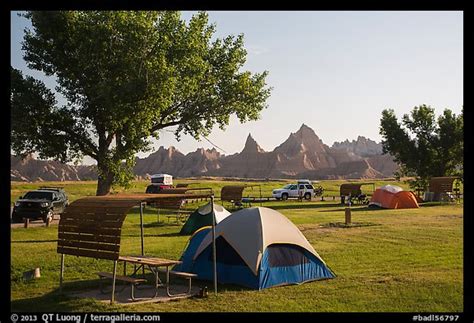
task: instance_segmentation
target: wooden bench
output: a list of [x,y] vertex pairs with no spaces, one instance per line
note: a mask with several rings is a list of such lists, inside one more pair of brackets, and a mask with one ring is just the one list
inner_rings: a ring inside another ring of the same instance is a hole
[[[197,276],[197,274],[192,273],[182,272],[170,270],[169,273],[171,275],[183,278],[187,280],[188,282],[188,291],[185,293],[180,294],[176,294],[172,295],[168,293],[169,297],[170,296],[189,295],[191,293],[192,285],[192,278],[196,278]],[[164,269],[157,269],[159,273],[163,273],[165,274],[168,272]]]
[[[130,277],[128,276],[115,275],[115,280],[122,281],[131,285],[131,300],[135,302],[134,290],[135,286],[141,283],[147,282],[146,281],[146,279]],[[106,293],[106,292],[103,287],[102,281],[105,279],[112,279],[113,281],[114,276],[112,273],[104,272],[97,272],[98,277],[99,275],[100,281],[100,289],[102,293]]]

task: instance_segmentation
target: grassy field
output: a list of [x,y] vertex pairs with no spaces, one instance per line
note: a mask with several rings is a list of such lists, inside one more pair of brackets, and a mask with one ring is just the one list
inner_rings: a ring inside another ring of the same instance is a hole
[[[244,196],[258,197],[261,191],[262,196],[271,196],[272,189],[279,188],[295,181],[289,180],[259,182],[247,181],[209,180],[203,180],[179,179],[174,181],[174,184],[187,183],[191,188],[201,187],[212,188],[217,197],[219,197],[221,188],[226,185],[242,185],[246,184],[259,185],[259,187],[251,187],[244,190]],[[11,201],[12,203],[21,195],[25,193],[29,190],[36,189],[42,186],[57,186],[64,187],[71,202],[81,197],[95,195],[96,185],[96,181],[72,181],[70,182],[48,182],[34,183],[12,182],[11,191]],[[314,185],[321,185],[324,189],[324,196],[338,196],[340,184],[349,182],[344,180],[326,180]],[[132,181],[129,189],[117,188],[112,189],[112,193],[119,193],[123,192],[132,193],[144,193],[149,182],[147,181]],[[409,189],[408,185],[403,181],[394,181],[378,180],[369,182],[378,187],[387,184],[397,185],[405,189]],[[372,185],[364,185],[362,188],[363,193],[370,193],[374,190]],[[362,181],[364,183],[369,181]]]
[[[294,222],[338,277],[331,280],[312,282],[296,286],[288,286],[256,291],[237,286],[219,285],[219,297],[199,298],[159,304],[146,304],[121,307],[101,303],[92,299],[69,298],[58,294],[59,270],[60,257],[56,252],[57,226],[11,229],[11,311],[88,311],[200,312],[204,311],[221,312],[300,312],[463,312],[463,204],[448,204],[426,203],[418,209],[400,210],[373,210],[363,206],[353,206],[353,221],[362,225],[349,228],[336,227],[329,225],[344,221],[344,208],[329,198],[324,202],[319,201],[305,202],[292,201],[263,203],[268,207],[278,210]],[[173,223],[157,224],[156,210],[148,207],[145,212],[145,248],[147,254],[174,259],[179,258],[189,237],[175,235],[182,227]],[[97,287],[98,281],[94,272],[112,270],[111,261],[106,261],[66,256],[65,281],[65,292]],[[96,182],[70,182],[32,184],[12,183],[11,195],[12,201],[28,190],[43,185],[64,185],[71,201],[86,195],[94,195]],[[133,209],[124,223],[121,254],[137,254],[140,249],[138,209]],[[188,181],[196,186],[212,187],[218,196],[221,187],[232,183],[225,181]],[[41,267],[41,279],[24,283],[21,273],[36,267]],[[337,189],[342,181],[326,181],[321,183],[328,196],[337,195]],[[262,186],[263,195],[268,195],[272,188],[276,188],[284,183],[264,182]],[[128,192],[144,192],[147,182],[134,182]],[[380,181],[375,186],[390,183],[405,187],[403,183]],[[212,282],[196,282],[200,285],[212,286]],[[195,208],[197,204],[187,206]]]

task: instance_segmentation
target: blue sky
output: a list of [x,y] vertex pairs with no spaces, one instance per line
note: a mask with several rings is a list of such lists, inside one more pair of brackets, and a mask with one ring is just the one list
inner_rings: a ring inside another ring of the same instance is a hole
[[[379,127],[381,112],[384,108],[393,108],[399,116],[409,112],[415,105],[428,104],[435,108],[439,115],[446,107],[459,114],[463,103],[463,13],[459,11],[396,11],[392,12],[332,11],[223,11],[215,12],[209,11],[210,22],[217,24],[216,37],[243,33],[248,55],[245,69],[255,72],[269,71],[268,84],[274,88],[266,110],[262,111],[260,120],[240,125],[234,117],[225,132],[216,128],[208,138],[228,154],[240,151],[249,132],[266,151],[272,150],[304,123],[313,128],[323,142],[330,146],[334,141],[351,140],[361,135],[380,142]],[[29,70],[23,61],[20,42],[23,36],[23,29],[29,25],[29,21],[11,12],[11,65],[30,75],[45,79],[41,73]],[[212,148],[206,140],[198,141],[184,135],[178,143],[171,133],[165,131],[155,145],[156,149],[161,145],[166,147],[172,145],[182,152],[187,153],[201,147]],[[193,13],[183,11],[183,18],[188,19]],[[46,81],[47,85],[54,89],[54,81]]]

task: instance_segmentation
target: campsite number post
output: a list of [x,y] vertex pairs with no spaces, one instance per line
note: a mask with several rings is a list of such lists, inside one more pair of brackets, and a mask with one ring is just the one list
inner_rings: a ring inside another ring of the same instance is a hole
[[345,209],[345,223],[346,225],[350,225],[351,223],[351,199],[349,198],[348,208],[347,206]]

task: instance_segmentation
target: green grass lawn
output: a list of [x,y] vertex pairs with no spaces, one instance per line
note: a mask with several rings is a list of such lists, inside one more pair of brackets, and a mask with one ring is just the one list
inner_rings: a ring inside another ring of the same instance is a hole
[[[251,187],[244,189],[243,196],[260,197],[260,190],[263,197],[270,196],[273,189],[280,188],[285,185],[295,181],[289,180],[258,182],[245,181],[211,180],[179,179],[174,181],[174,184],[183,183],[187,183],[191,188],[201,187],[212,188],[217,197],[219,197],[221,188],[226,185],[241,185],[245,184],[260,185],[259,187]],[[71,202],[81,197],[95,195],[97,181],[72,181],[70,182],[46,182],[34,183],[12,182],[11,191],[11,201],[12,203],[21,195],[25,193],[29,190],[36,189],[42,186],[59,186],[64,187]],[[326,180],[314,185],[321,185],[324,189],[324,196],[328,197],[339,196],[339,188],[342,183],[346,183],[349,181],[341,180]],[[129,193],[144,193],[149,182],[143,181],[132,181],[130,187],[126,190],[122,188],[114,188],[111,192],[116,193],[126,192]],[[409,191],[408,185],[402,181],[390,181],[379,180],[375,181],[361,181],[375,183],[375,187],[379,187],[383,185],[390,184],[399,186]],[[361,188],[363,193],[371,194],[373,190],[372,185],[365,185]]]
[[[56,252],[57,226],[11,229],[11,311],[88,311],[200,312],[205,311],[228,312],[293,311],[323,312],[463,312],[463,204],[425,204],[418,209],[392,210],[371,210],[364,206],[353,206],[352,221],[362,224],[357,227],[344,228],[330,225],[344,220],[344,208],[331,200],[311,202],[288,201],[263,203],[268,207],[276,209],[294,222],[337,276],[335,279],[256,291],[236,286],[220,285],[218,297],[211,296],[205,300],[197,298],[165,303],[125,306],[103,304],[95,300],[69,298],[58,294],[60,256]],[[148,207],[145,211],[145,249],[147,254],[178,260],[190,236],[176,236],[182,226],[172,224],[156,225],[156,211]],[[96,271],[111,271],[113,262],[70,256],[66,256],[65,279],[65,292],[98,287]],[[123,226],[121,254],[137,254],[140,250],[140,234],[138,210],[133,208]],[[96,182],[70,182],[64,184],[71,201],[86,195],[94,195]],[[12,200],[41,184],[12,183]],[[22,272],[41,267],[41,279],[24,283]],[[201,186],[212,187],[219,196],[220,187],[233,183],[225,181],[200,181]],[[326,190],[327,195],[336,194],[341,181],[327,181],[321,183]],[[144,192],[147,182],[133,182],[128,192]],[[264,195],[284,183],[266,182],[261,184]],[[212,289],[212,282],[196,282]],[[403,183],[390,183],[407,188]],[[194,181],[188,181],[195,186],[200,186]],[[376,186],[389,183],[381,181]],[[197,204],[187,206],[195,208]],[[57,183],[41,183],[51,185]]]

